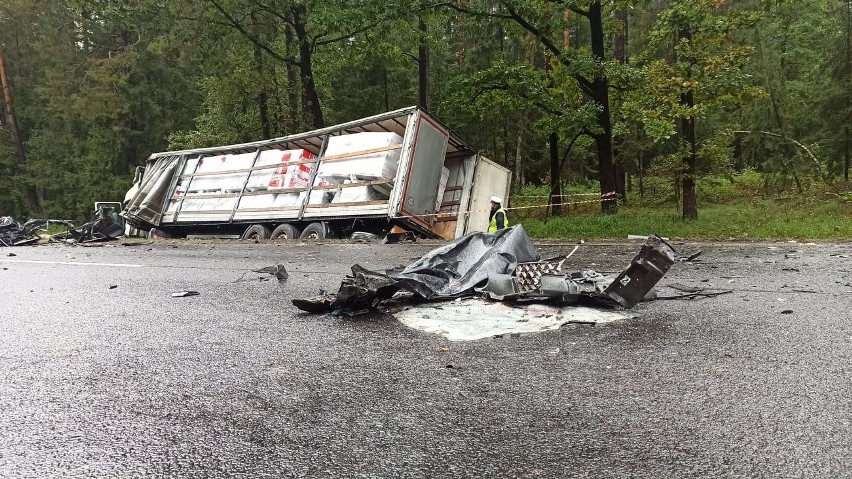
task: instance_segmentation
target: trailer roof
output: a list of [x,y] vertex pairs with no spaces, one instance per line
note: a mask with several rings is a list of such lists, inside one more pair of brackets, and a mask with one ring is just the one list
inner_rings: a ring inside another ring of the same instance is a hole
[[475,148],[468,142],[425,111],[415,106],[405,108],[307,132],[282,137],[239,144],[154,153],[149,157],[149,161],[165,156],[188,155],[211,155],[253,152],[260,148],[304,149],[317,154],[321,148],[324,135],[339,135],[366,132],[393,132],[403,136],[410,115],[418,111],[427,116],[433,121],[439,124],[449,132],[448,153],[459,152],[476,152]]

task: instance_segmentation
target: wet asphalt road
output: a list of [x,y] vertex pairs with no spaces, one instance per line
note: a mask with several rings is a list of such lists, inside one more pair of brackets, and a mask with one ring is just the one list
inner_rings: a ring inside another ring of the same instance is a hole
[[[315,294],[320,288],[334,290],[353,262],[377,269],[410,262],[435,245],[302,244],[219,243],[92,247],[49,246],[0,249],[0,474],[8,478],[159,477],[403,477],[407,478],[462,477],[851,477],[852,465],[852,244],[675,244],[682,253],[704,250],[700,263],[677,263],[662,282],[734,289],[732,294],[701,300],[653,301],[635,307],[636,319],[597,327],[568,327],[552,332],[457,343],[409,329],[385,315],[353,319],[298,314],[289,299]],[[638,250],[638,243],[583,244],[569,269],[622,270]],[[283,287],[248,270],[278,263],[286,265],[291,277]],[[541,246],[543,256],[570,252],[571,246]],[[186,288],[201,295],[174,299],[170,293]]]

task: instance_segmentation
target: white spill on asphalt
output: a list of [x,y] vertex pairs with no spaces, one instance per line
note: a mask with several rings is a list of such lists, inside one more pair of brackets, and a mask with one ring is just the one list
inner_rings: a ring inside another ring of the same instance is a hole
[[438,334],[451,341],[467,341],[514,333],[530,333],[559,329],[563,324],[574,321],[600,324],[630,318],[620,312],[607,311],[584,307],[559,307],[534,303],[517,306],[479,299],[467,299],[467,300],[428,304],[413,307],[394,313],[395,317],[408,327],[430,333]]

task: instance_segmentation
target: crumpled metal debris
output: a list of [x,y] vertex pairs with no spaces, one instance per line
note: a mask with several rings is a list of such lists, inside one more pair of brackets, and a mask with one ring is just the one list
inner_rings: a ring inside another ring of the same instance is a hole
[[50,240],[55,242],[74,243],[89,243],[116,240],[124,235],[124,228],[109,215],[106,210],[98,210],[90,222],[75,228],[71,227],[67,232],[53,235]]
[[475,233],[465,236],[432,251],[406,267],[388,270],[383,273],[368,270],[356,264],[352,268],[352,274],[344,279],[336,296],[325,293],[315,298],[293,300],[293,304],[302,310],[315,313],[334,312],[351,315],[371,310],[401,291],[412,293],[417,299],[426,300],[450,299],[481,294],[496,300],[523,302],[548,302],[563,305],[582,305],[600,307],[631,307],[646,297],[675,261],[675,253],[672,247],[658,236],[650,236],[630,265],[613,280],[590,270],[569,275],[561,272],[564,259],[553,265],[556,260],[540,261],[539,254],[520,224],[494,233]]
[[47,230],[50,223],[58,224],[70,229],[74,227],[73,223],[66,220],[44,219],[31,219],[21,225],[11,217],[7,216],[5,217],[0,217],[0,246],[19,246],[35,244],[39,241],[38,230],[43,229]]
[[0,217],[0,246],[13,246],[27,244],[31,244],[39,239],[33,236],[36,228],[25,228],[10,216]]

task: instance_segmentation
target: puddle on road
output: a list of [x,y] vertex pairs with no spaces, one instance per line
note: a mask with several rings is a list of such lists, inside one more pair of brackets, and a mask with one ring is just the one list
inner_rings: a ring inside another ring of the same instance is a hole
[[626,315],[615,311],[605,311],[583,307],[559,307],[541,304],[527,304],[517,307],[502,303],[476,299],[466,300],[417,306],[394,313],[395,317],[406,326],[422,331],[441,335],[451,341],[467,341],[514,333],[530,333],[554,330],[568,322],[588,322],[598,324],[630,318]]

